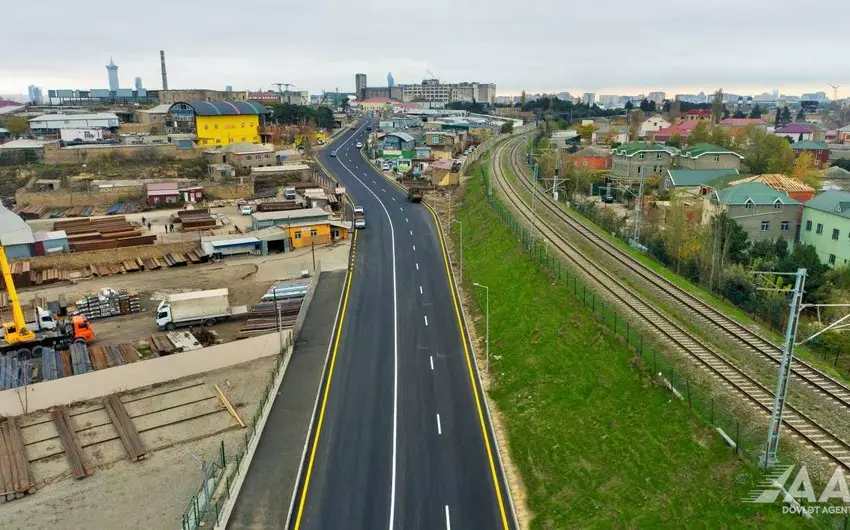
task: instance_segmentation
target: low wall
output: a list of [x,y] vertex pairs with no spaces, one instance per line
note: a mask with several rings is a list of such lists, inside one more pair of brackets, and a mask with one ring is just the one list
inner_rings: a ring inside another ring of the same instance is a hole
[[17,204],[24,205],[45,206],[59,208],[70,208],[76,206],[110,206],[119,201],[126,201],[130,200],[141,201],[144,197],[141,188],[129,188],[122,190],[116,190],[97,192],[83,192],[79,191],[73,192],[68,189],[63,189],[53,192],[30,192],[23,188],[18,190],[15,194]]
[[215,184],[208,182],[203,182],[204,192],[204,196],[208,199],[240,199],[250,197],[253,193],[253,186],[250,181],[252,179],[245,177],[243,185],[235,184],[231,185],[221,184]]
[[[0,416],[17,416],[58,406],[100,398],[114,393],[127,391],[179,379],[277,354],[280,350],[280,336],[277,332],[229,343],[138,362],[65,378],[37,383],[29,386],[0,392]],[[291,331],[287,330],[284,334],[284,343],[290,339]]]
[[176,145],[172,144],[140,145],[99,145],[79,147],[71,147],[61,148],[58,144],[48,144],[44,146],[44,164],[80,164],[90,162],[101,158],[112,157],[126,158],[141,157],[154,159],[167,157],[179,159],[185,159],[200,158],[202,151],[198,149],[177,149]]

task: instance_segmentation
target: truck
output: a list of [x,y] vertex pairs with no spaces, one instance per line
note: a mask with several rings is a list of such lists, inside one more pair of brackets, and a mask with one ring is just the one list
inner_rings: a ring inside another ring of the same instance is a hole
[[356,122],[352,122],[349,127],[350,130],[356,130],[357,126],[357,124]]
[[294,200],[298,197],[296,195],[296,191],[295,187],[285,187],[284,190],[284,198],[287,200]]
[[422,188],[417,186],[412,186],[408,188],[407,198],[409,202],[421,202],[424,195],[424,192]]
[[361,229],[366,227],[366,224],[364,210],[362,206],[354,206],[354,225],[355,229]]
[[158,329],[171,331],[179,327],[199,325],[211,326],[232,316],[247,313],[247,306],[231,307],[229,303],[229,292],[227,288],[217,289],[171,294],[157,306],[155,321]]
[[0,245],[0,269],[7,292],[12,313],[12,321],[2,323],[2,339],[0,339],[0,353],[5,354],[15,352],[19,357],[30,358],[38,345],[61,349],[67,348],[75,339],[81,339],[88,343],[94,342],[94,331],[84,315],[73,316],[71,320],[62,322],[55,320],[50,312],[37,307],[33,314],[33,322],[28,322],[20,303],[4,248]]

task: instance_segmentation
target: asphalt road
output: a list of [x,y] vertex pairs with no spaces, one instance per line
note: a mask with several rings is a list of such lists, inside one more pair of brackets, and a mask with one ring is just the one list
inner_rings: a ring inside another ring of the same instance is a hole
[[344,186],[356,204],[364,207],[368,227],[359,231],[353,276],[337,348],[333,352],[326,398],[314,421],[315,457],[307,456],[297,494],[291,527],[309,529],[483,529],[514,528],[514,523],[491,429],[481,409],[484,401],[462,338],[438,231],[433,217],[425,205],[408,203],[405,194],[369,165],[356,150],[354,142],[365,139],[365,120],[357,131],[348,132],[321,154],[321,162]]

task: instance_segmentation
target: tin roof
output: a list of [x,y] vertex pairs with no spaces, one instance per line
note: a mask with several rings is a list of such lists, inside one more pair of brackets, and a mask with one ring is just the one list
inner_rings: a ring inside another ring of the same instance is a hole
[[745,205],[748,201],[758,205],[772,204],[778,200],[787,205],[800,205],[798,201],[788,196],[786,192],[776,190],[760,182],[747,182],[715,191],[715,195],[720,203],[730,205]]
[[807,202],[804,207],[810,208],[840,216],[846,218],[850,218],[850,192],[838,191],[831,190],[822,192]]
[[174,103],[174,105],[181,104],[189,105],[194,111],[196,115],[204,116],[243,115],[251,115],[268,114],[269,112],[262,104],[244,101],[201,101],[192,100]]
[[729,187],[749,182],[760,182],[776,190],[788,192],[806,192],[815,193],[814,189],[799,181],[781,174],[762,174],[737,180],[729,183]]

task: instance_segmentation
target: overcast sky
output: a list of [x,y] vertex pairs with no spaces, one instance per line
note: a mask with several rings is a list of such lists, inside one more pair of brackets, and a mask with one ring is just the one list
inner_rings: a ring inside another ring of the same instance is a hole
[[108,87],[105,67],[111,55],[119,68],[121,88],[130,88],[138,75],[146,88],[161,89],[159,50],[165,49],[170,88],[267,89],[279,81],[316,94],[324,90],[354,91],[354,73],[366,72],[370,86],[385,85],[387,72],[392,72],[397,83],[419,83],[428,69],[445,82],[470,81],[495,82],[500,95],[554,91],[632,94],[663,89],[666,93],[712,91],[721,86],[726,92],[740,93],[824,91],[831,97],[830,83],[842,85],[839,96],[850,96],[850,0],[830,0],[809,4],[788,0],[727,0],[672,2],[610,0],[599,2],[472,0],[432,0],[427,3],[325,0],[317,2],[186,0],[77,4],[63,0],[36,4],[15,1],[4,7],[3,50],[0,54],[0,93],[25,93],[28,86],[83,89]]

